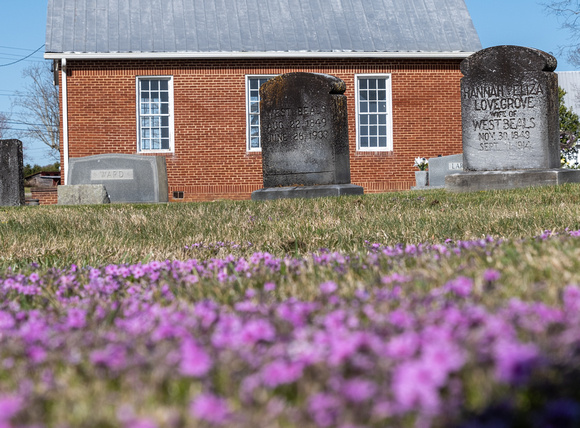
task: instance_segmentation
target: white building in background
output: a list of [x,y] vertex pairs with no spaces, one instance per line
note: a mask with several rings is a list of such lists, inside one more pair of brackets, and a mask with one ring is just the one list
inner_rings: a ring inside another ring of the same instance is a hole
[[573,110],[576,114],[580,114],[580,71],[564,71],[560,72],[557,72],[558,76],[558,81],[559,85],[566,93],[564,99],[565,105]]

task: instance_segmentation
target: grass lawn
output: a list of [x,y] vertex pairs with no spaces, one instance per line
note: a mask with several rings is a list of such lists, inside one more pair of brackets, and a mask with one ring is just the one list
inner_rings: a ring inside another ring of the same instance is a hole
[[458,194],[437,190],[310,200],[251,201],[146,205],[0,207],[0,426],[167,427],[213,426],[266,427],[386,427],[580,426],[580,357],[580,198],[580,185]]

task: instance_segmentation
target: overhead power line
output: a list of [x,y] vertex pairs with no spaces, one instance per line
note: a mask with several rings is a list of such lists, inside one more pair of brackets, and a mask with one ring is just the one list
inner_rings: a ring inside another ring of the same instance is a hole
[[36,53],[42,49],[45,45],[46,44],[44,44],[37,49],[28,55],[10,63],[4,64],[0,64],[0,67],[4,67],[16,64],[29,58]]

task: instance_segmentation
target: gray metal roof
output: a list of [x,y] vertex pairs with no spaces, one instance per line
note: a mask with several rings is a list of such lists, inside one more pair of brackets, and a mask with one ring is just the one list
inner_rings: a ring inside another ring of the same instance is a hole
[[47,22],[46,53],[170,53],[269,52],[473,52],[482,48],[464,0],[49,0]]

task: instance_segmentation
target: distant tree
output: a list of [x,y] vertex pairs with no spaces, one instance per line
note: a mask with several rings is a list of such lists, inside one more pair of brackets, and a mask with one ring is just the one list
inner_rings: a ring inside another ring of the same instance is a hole
[[566,106],[564,102],[564,97],[567,93],[560,87],[558,88],[559,102],[559,120],[561,157],[563,161],[563,166],[570,168],[578,168],[578,138],[580,134],[580,120],[579,116]]
[[6,137],[7,132],[9,129],[8,122],[8,118],[5,114],[1,113],[0,114],[0,139],[5,139]]
[[573,64],[580,66],[580,0],[551,0],[550,2],[544,4],[547,10],[551,13],[559,17],[562,21],[561,27],[569,33],[569,43],[561,48],[562,53],[567,54],[569,61]]
[[24,91],[18,91],[14,103],[19,108],[19,121],[24,124],[26,129],[20,132],[19,138],[28,138],[40,141],[50,148],[49,153],[55,160],[60,159],[59,152],[60,148],[59,135],[60,117],[59,106],[58,87],[53,84],[53,74],[48,63],[34,63],[23,71],[23,75],[28,79],[28,83]]

